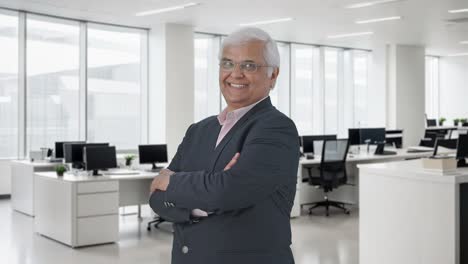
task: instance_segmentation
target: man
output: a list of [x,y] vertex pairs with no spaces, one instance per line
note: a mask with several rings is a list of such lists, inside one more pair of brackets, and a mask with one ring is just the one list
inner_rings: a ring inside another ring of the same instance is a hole
[[294,262],[291,250],[290,212],[294,201],[299,154],[298,135],[294,123],[287,117],[272,106],[268,93],[274,86],[279,73],[279,54],[275,41],[264,31],[254,28],[243,28],[233,33],[224,40],[220,60],[219,80],[221,91],[227,103],[227,107],[220,115],[210,117],[190,126],[171,163],[167,169],[162,170],[152,182],[150,204],[154,211],[167,220],[175,223],[172,256],[172,264],[289,264]]

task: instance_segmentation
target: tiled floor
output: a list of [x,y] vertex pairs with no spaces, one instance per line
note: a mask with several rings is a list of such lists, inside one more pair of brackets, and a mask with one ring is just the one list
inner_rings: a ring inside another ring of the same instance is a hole
[[[37,234],[33,230],[33,218],[27,216],[12,210],[10,206],[10,200],[2,199],[0,203],[0,264],[53,264],[57,263],[78,264],[126,263],[131,264],[163,264],[170,263],[170,255],[172,236],[169,225],[162,225],[162,230],[154,230],[148,233],[146,229],[147,216],[141,223],[135,215],[123,216],[120,221],[120,238],[118,243],[77,249],[73,249]],[[293,233],[293,243],[292,248],[297,264],[336,264],[340,263],[353,264],[358,264],[358,212],[355,208],[349,216],[339,212],[333,213],[328,218],[318,211],[312,216],[304,215],[291,221]]]

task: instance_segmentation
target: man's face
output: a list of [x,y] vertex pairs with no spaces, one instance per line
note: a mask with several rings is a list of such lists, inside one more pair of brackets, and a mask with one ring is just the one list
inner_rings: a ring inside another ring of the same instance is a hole
[[[240,69],[240,65],[236,65],[232,71],[227,71],[220,67],[219,79],[220,83],[221,91],[227,103],[229,110],[234,110],[255,103],[268,95],[271,88],[274,84],[278,75],[278,69],[274,69],[272,76],[267,75],[268,67],[260,67],[254,72],[248,72]],[[253,41],[240,45],[233,45],[224,47],[223,53],[220,60],[229,60],[235,63],[250,62],[264,66],[266,65],[263,55],[264,43],[260,41]]]

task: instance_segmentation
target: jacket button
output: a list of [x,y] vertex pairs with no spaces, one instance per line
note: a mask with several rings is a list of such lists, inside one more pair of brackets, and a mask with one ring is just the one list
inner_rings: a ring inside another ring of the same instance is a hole
[[186,246],[183,246],[182,248],[182,252],[183,254],[187,254],[189,250],[190,249]]

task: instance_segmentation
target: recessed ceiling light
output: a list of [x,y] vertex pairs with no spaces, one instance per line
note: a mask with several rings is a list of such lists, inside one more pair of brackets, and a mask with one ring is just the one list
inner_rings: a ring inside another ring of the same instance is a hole
[[460,41],[460,44],[468,44],[468,40],[464,40],[466,41]]
[[403,18],[400,16],[394,16],[392,17],[378,18],[374,19],[362,20],[355,21],[356,24],[364,24],[371,23],[382,22],[384,21],[399,20]]
[[466,53],[458,53],[446,55],[449,57],[455,57],[464,56],[468,56],[468,52]]
[[451,10],[447,11],[450,13],[459,13],[468,12],[468,8],[464,8],[466,9],[461,9]]
[[402,0],[379,0],[375,1],[363,2],[352,4],[344,7],[350,9],[368,7],[373,6],[381,4],[385,4],[390,3],[404,1]]
[[293,18],[289,17],[287,18],[282,18],[270,20],[260,21],[245,23],[238,24],[241,26],[245,26],[262,25],[276,23],[285,22],[294,20]]
[[199,5],[201,3],[195,3],[191,2],[193,3],[189,3],[182,5],[174,6],[165,8],[150,10],[136,13],[135,15],[138,16],[144,16],[162,13],[167,12],[174,11],[182,9]]
[[351,37],[360,36],[371,35],[374,33],[372,32],[357,32],[355,33],[342,34],[336,35],[332,35],[328,36],[328,38],[333,39],[340,38]]

